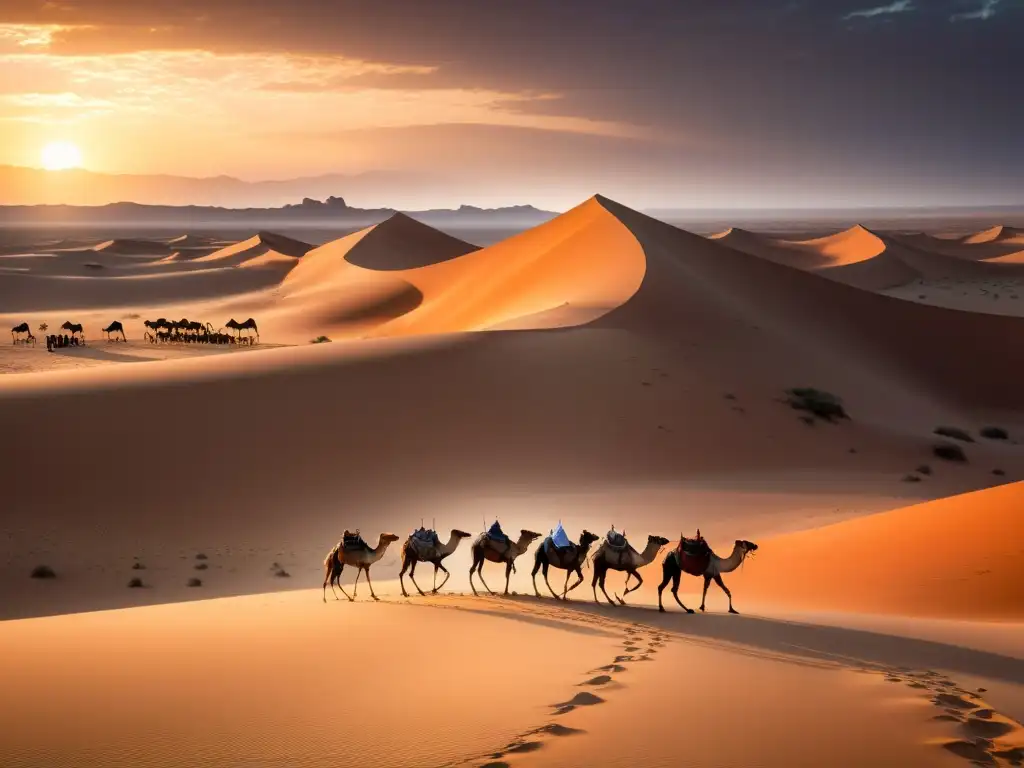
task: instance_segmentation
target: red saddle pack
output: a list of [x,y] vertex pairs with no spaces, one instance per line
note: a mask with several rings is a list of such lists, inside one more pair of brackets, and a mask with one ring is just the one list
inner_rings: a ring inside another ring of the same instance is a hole
[[711,549],[701,535],[698,529],[696,538],[687,538],[681,535],[680,541],[677,547],[678,557],[682,572],[695,576],[702,576],[707,570],[710,563]]

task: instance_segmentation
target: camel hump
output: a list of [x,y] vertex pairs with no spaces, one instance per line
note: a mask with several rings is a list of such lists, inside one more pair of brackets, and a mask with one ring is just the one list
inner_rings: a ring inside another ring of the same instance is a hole
[[617,531],[615,531],[613,527],[606,535],[606,541],[609,546],[614,549],[624,549],[627,545],[627,541],[624,534]]

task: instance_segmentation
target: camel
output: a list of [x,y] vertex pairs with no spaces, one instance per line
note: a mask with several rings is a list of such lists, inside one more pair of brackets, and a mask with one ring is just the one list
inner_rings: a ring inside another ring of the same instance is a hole
[[[702,576],[704,581],[700,611],[705,612],[706,595],[710,584],[713,580],[727,595],[729,602],[729,613],[738,614],[732,604],[731,593],[722,580],[721,575],[736,570],[744,561],[747,556],[758,549],[758,544],[745,540],[736,540],[732,552],[729,557],[722,559],[709,549],[696,558],[688,553],[683,553],[679,547],[669,552],[663,563],[663,582],[658,586],[659,611],[665,612],[662,602],[662,593],[667,584],[672,581],[672,594],[676,601],[685,612],[692,615],[694,611],[683,604],[678,595],[681,576],[684,572],[696,576]],[[680,548],[687,541],[681,537]]]
[[[414,575],[417,562],[427,562],[434,565],[434,585],[431,592],[436,595],[450,577],[450,572],[443,566],[442,561],[454,552],[463,538],[468,538],[472,534],[456,529],[452,529],[447,543],[441,544],[434,533],[430,540],[418,537],[415,533],[408,538],[402,549],[402,568],[399,575],[403,596],[409,597],[404,586],[403,577],[407,569],[413,584],[421,596],[426,596],[415,581]],[[436,582],[437,573],[440,568],[446,575],[439,587]]]
[[25,343],[35,343],[35,337],[31,332],[30,327],[26,321],[14,327],[11,329],[12,334],[12,345],[16,344],[18,341],[17,335],[26,334]]
[[257,342],[259,342],[259,334],[256,322],[252,317],[243,322],[239,323],[232,318],[224,326],[239,333],[243,330],[251,330],[255,332]]
[[105,334],[107,334],[107,338],[108,342],[112,341],[116,341],[116,338],[112,339],[110,335],[112,333],[121,333],[122,341],[127,342],[124,330],[123,325],[120,321],[114,321],[106,328],[102,329]]
[[60,329],[70,332],[72,336],[80,334],[84,343],[84,332],[82,324],[73,323],[69,321],[65,321],[62,325]]
[[[377,547],[371,548],[357,533],[351,534],[346,530],[340,542],[330,551],[324,562],[325,570],[325,578],[323,588],[323,598],[326,603],[326,588],[329,582],[336,599],[338,599],[334,589],[336,584],[350,602],[354,602],[360,574],[365,570],[372,598],[379,601],[373,590],[369,572],[370,566],[381,559],[391,543],[400,538],[392,533],[381,533]],[[349,596],[340,583],[340,575],[346,564],[357,568],[357,575],[352,596]]]
[[473,582],[473,575],[475,570],[489,594],[494,594],[483,579],[482,570],[483,565],[486,560],[506,564],[506,582],[504,594],[508,596],[510,576],[514,569],[514,561],[520,555],[525,553],[530,545],[536,538],[540,538],[541,534],[522,529],[518,541],[513,542],[507,537],[500,539],[493,538],[487,532],[481,533],[472,545],[473,561],[469,573],[470,585],[474,595],[478,595]]
[[[542,569],[545,582],[554,598],[567,601],[567,594],[583,582],[582,566],[593,542],[597,541],[600,537],[585,530],[581,534],[579,544],[561,548],[555,547],[550,536],[546,537],[535,553],[535,562],[532,574],[533,583],[536,596],[540,597],[536,582],[536,573]],[[548,570],[550,565],[566,571],[566,579],[561,598],[553,590],[548,580]],[[568,586],[569,578],[573,573],[577,574],[577,579],[572,586]]]
[[[598,584],[608,603],[615,606],[605,589],[605,579],[609,569],[628,572],[622,599],[616,594],[616,598],[620,604],[625,605],[624,597],[641,586],[643,581],[637,570],[653,561],[662,547],[669,543],[667,538],[649,534],[646,546],[642,553],[637,551],[627,542],[624,534],[619,534],[612,530],[591,558],[594,566],[594,574],[592,584],[595,602],[599,602],[596,591]],[[627,587],[630,577],[635,577],[638,583],[632,588]]]

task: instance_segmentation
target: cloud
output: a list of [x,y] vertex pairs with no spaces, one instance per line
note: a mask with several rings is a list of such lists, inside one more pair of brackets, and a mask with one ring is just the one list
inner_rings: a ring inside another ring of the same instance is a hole
[[876,7],[854,11],[847,14],[843,17],[843,20],[848,20],[856,18],[870,18],[908,12],[916,10],[912,0],[896,0],[889,5]]
[[972,11],[964,12],[953,14],[950,18],[950,22],[977,20],[987,20],[996,16],[1001,0],[981,0],[981,6]]

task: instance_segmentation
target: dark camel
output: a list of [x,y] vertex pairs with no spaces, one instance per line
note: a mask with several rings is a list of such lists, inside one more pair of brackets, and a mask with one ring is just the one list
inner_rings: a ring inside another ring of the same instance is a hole
[[108,342],[117,341],[117,338],[111,339],[111,333],[120,333],[122,342],[127,341],[122,323],[119,321],[114,321],[107,327],[101,330],[106,334]]
[[[426,595],[415,581],[414,574],[418,562],[426,562],[434,565],[434,585],[431,592],[436,595],[450,577],[450,572],[443,566],[442,561],[454,552],[463,538],[471,537],[471,534],[457,529],[452,529],[447,543],[443,544],[437,541],[426,541],[410,536],[402,547],[402,567],[399,576],[403,596],[410,597],[405,589],[403,576],[408,568],[411,581],[421,596]],[[446,575],[440,586],[436,581],[438,570],[444,571]]]
[[246,330],[252,330],[256,335],[257,342],[259,342],[259,334],[256,322],[252,317],[243,322],[239,323],[232,318],[224,326],[235,331],[240,335],[241,331]]
[[30,327],[26,321],[12,328],[12,345],[18,342],[17,336],[24,333],[27,337],[24,340],[25,343],[34,343],[36,339],[34,335],[31,332]]
[[[536,575],[539,570],[543,570],[543,576],[549,590],[555,599],[567,600],[567,594],[580,585],[583,581],[582,567],[592,544],[601,537],[584,530],[581,534],[579,544],[575,544],[562,548],[555,547],[550,536],[546,537],[535,553],[535,562],[532,574],[533,584],[536,596],[540,597],[536,582]],[[566,579],[561,598],[553,590],[548,579],[548,570],[550,566],[566,571]],[[569,578],[574,573],[578,576],[572,587],[568,586]]]
[[70,332],[73,337],[77,334],[81,335],[81,339],[84,343],[85,340],[83,326],[77,323],[73,323],[69,321],[65,321],[62,325],[60,329]]
[[[705,559],[707,564],[702,568],[705,562],[684,557],[678,548],[671,551],[666,557],[663,563],[663,580],[658,589],[659,603],[659,611],[665,612],[662,602],[662,593],[667,584],[672,581],[672,593],[677,603],[689,614],[695,613],[683,604],[678,595],[681,577],[684,572],[703,578],[704,582],[700,611],[705,612],[706,595],[710,584],[713,580],[727,595],[729,602],[729,614],[739,614],[732,606],[731,592],[723,582],[721,575],[736,570],[744,561],[747,556],[758,549],[758,544],[744,540],[736,540],[731,555],[726,558],[720,558],[709,550]],[[690,567],[685,570],[683,566],[694,562],[699,563],[697,568]],[[700,573],[692,573],[693,570],[700,570]]]

